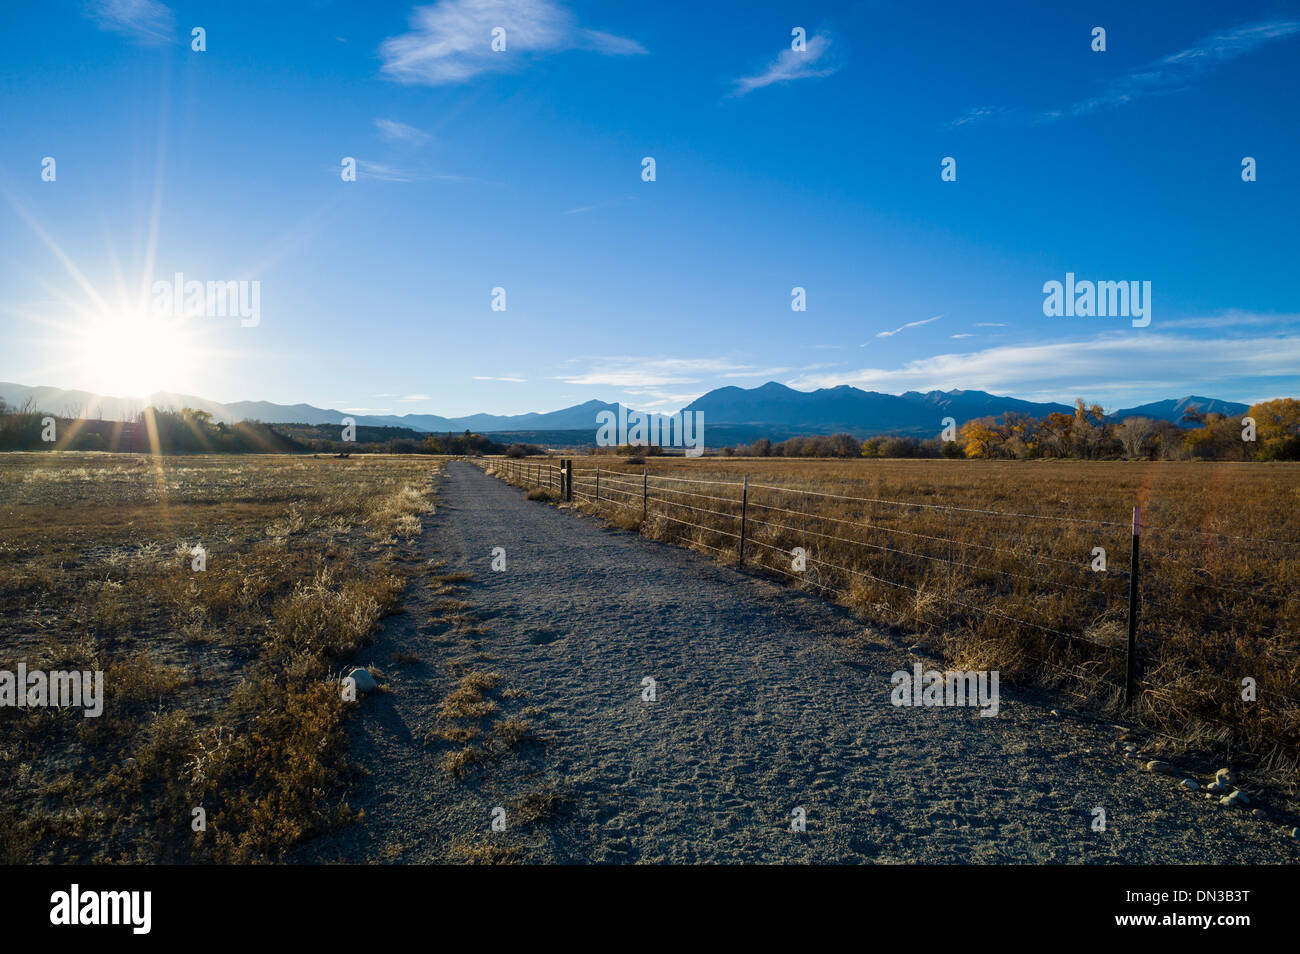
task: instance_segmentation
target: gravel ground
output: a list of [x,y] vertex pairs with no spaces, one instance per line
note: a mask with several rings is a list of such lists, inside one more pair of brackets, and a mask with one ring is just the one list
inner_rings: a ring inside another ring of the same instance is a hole
[[[440,484],[437,514],[424,519],[423,553],[473,577],[460,587],[483,629],[470,635],[437,621],[436,597],[420,582],[361,662],[375,661],[389,690],[367,697],[352,725],[352,752],[367,771],[354,780],[351,802],[366,818],[307,845],[298,860],[405,862],[509,859],[532,862],[1295,863],[1300,847],[1279,824],[1178,789],[1177,779],[1145,772],[1115,750],[1116,728],[1072,715],[1052,717],[1050,700],[1002,686],[1000,715],[986,719],[970,708],[904,708],[891,705],[891,673],[930,660],[910,653],[907,638],[868,628],[839,608],[563,509],[532,501],[467,463],[452,462]],[[455,746],[434,736],[435,708],[466,668],[499,672],[502,716],[533,706],[539,737],[455,780],[439,764]],[[507,571],[491,572],[491,549],[505,547]],[[506,831],[491,831],[491,811],[506,808]],[[806,812],[806,832],[792,832],[792,809]],[[1106,809],[1106,831],[1091,828],[1097,806]],[[641,699],[646,676],[656,682],[656,701]],[[394,652],[420,661],[394,664]]]

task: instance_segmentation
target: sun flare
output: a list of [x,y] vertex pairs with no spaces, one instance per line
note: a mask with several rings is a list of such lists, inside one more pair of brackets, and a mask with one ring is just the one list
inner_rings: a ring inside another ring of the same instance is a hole
[[94,321],[86,328],[79,343],[79,363],[95,382],[94,389],[102,393],[126,397],[145,397],[157,391],[183,389],[192,367],[191,344],[183,328],[183,322],[174,319],[122,314]]

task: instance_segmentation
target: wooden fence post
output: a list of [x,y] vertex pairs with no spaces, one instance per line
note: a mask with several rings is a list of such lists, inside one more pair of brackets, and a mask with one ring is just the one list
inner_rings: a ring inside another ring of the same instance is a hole
[[745,474],[742,492],[742,509],[740,531],[738,561],[738,566],[743,568],[744,562],[744,551],[746,532],[747,498],[748,475]]
[[643,513],[642,520],[643,524],[647,520],[648,510],[648,469],[643,467]]
[[1136,655],[1139,603],[1140,535],[1140,511],[1138,507],[1133,507],[1128,619],[1128,628],[1124,705],[1127,709],[1134,699],[1136,686]]
[[595,476],[595,501],[598,506],[600,497],[600,466],[597,464]]

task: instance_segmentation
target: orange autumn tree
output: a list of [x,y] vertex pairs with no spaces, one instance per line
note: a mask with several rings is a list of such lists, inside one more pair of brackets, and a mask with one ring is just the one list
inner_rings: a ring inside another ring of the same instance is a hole
[[1257,456],[1268,459],[1300,459],[1300,401],[1293,398],[1282,398],[1253,404],[1248,410],[1246,416],[1253,418],[1256,423]]
[[1003,437],[994,418],[986,417],[971,420],[962,426],[959,435],[964,448],[965,455],[969,458],[984,458],[996,456],[996,452],[1002,441]]

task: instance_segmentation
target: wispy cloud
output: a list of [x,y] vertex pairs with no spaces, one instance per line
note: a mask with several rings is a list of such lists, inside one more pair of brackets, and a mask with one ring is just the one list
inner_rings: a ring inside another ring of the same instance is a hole
[[398,399],[399,402],[404,403],[413,403],[433,400],[431,396],[426,394],[409,394]]
[[953,339],[962,339],[969,338],[975,336],[971,333],[957,333],[950,336]]
[[471,379],[482,381],[492,381],[516,383],[527,383],[527,379],[521,377],[477,375]]
[[796,369],[789,367],[767,367],[769,368],[755,369],[742,371],[726,372],[719,376],[726,379],[749,378],[760,378],[773,379],[789,373]]
[[1069,106],[1032,113],[1000,107],[982,107],[971,109],[947,125],[957,127],[993,118],[1003,117],[1032,122],[1052,122],[1068,116],[1086,115],[1103,109],[1119,107],[1140,98],[1175,93],[1188,88],[1205,74],[1220,65],[1247,55],[1265,44],[1300,33],[1300,21],[1272,19],[1234,27],[1206,36],[1192,46],[1168,55],[1108,82],[1099,94],[1078,101]]
[[559,375],[558,379],[571,384],[591,386],[608,386],[628,389],[697,383],[707,376],[754,370],[751,366],[736,363],[726,359],[706,358],[645,358],[619,356],[590,359],[595,365],[583,371],[571,374]]
[[828,55],[831,45],[831,40],[828,34],[823,33],[807,38],[804,52],[785,48],[760,73],[736,79],[733,84],[733,95],[742,96],[754,90],[778,83],[784,83],[801,79],[824,77],[833,74],[838,68]]
[[[907,329],[925,325],[941,319],[944,315],[940,314],[927,319],[910,322],[892,330],[880,332],[876,334],[876,338],[885,338],[894,336]],[[866,347],[865,343],[862,347]]]
[[[647,50],[634,40],[600,31],[580,28],[571,12],[550,0],[442,0],[434,4],[413,9],[407,33],[384,40],[379,49],[383,73],[398,82],[427,85],[439,85],[465,82],[483,72],[513,70],[529,57],[570,50],[587,50],[607,55],[643,55]],[[505,51],[492,50],[493,30],[499,27],[505,30]]]
[[382,181],[405,183],[425,181],[470,182],[482,181],[471,177],[433,173],[426,170],[407,167],[400,167],[358,158],[357,163],[358,178],[364,178]]
[[743,387],[752,387],[769,380],[781,380],[790,373],[799,372],[805,373],[834,366],[827,364],[809,364],[798,367],[751,365],[726,357],[684,358],[659,356],[647,358],[626,356],[573,358],[572,361],[587,365],[582,370],[557,376],[557,380],[585,387],[602,387],[616,389],[641,408],[682,407],[712,388],[734,381]]
[[1161,322],[1162,329],[1184,328],[1189,329],[1226,329],[1246,327],[1293,325],[1300,329],[1300,314],[1279,313],[1275,314],[1247,313],[1231,310],[1217,315],[1177,319]]
[[1290,36],[1300,30],[1300,21],[1272,20],[1241,26],[1208,36],[1193,46],[1165,57],[1142,69],[1130,73],[1112,82],[1100,95],[1075,103],[1070,112],[1076,115],[1084,115],[1102,108],[1120,106],[1140,97],[1177,92],[1187,87],[1201,75],[1219,65],[1247,54],[1268,42]]
[[396,120],[381,118],[375,118],[374,123],[384,138],[390,141],[408,143],[419,145],[427,142],[430,138],[429,134],[417,128]]
[[1007,323],[995,322],[976,322],[973,326],[984,328],[1003,327],[1007,327]]
[[[1293,391],[1300,382],[1300,335],[1206,339],[1163,334],[1144,335],[1110,332],[1089,339],[994,347],[963,354],[949,353],[911,361],[893,369],[877,368],[805,376],[789,383],[800,388],[830,387],[845,384],[890,391],[971,388],[1018,394],[1047,394],[1059,397],[1084,396],[1097,401],[1117,397],[1127,400],[1138,394],[1169,397],[1233,382],[1252,381],[1252,391]],[[1169,375],[1162,380],[1152,369],[1169,368]]]
[[175,18],[171,9],[156,0],[92,0],[87,9],[87,13],[102,29],[127,35],[141,43],[156,44],[167,42],[175,38]]
[[589,205],[572,208],[565,211],[563,215],[572,215],[581,214],[610,206],[625,201],[635,201],[635,197],[630,195],[604,201]]
[[961,116],[947,124],[950,128],[954,128],[973,124],[999,115],[1007,111],[999,107],[975,107],[968,110]]

